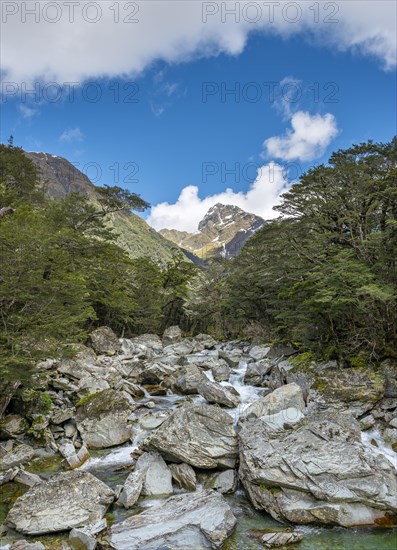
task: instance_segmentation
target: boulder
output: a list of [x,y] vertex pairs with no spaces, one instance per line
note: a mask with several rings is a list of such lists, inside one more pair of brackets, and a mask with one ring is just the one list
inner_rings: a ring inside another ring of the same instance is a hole
[[110,447],[121,444],[129,440],[132,434],[132,428],[128,422],[128,418],[135,407],[130,396],[124,392],[109,389],[90,396],[82,400],[78,405],[76,416],[77,427],[87,448],[98,449]]
[[251,385],[260,387],[264,385],[266,375],[272,370],[273,364],[269,359],[264,358],[258,361],[252,362],[248,364],[246,372],[244,378],[244,384]]
[[301,542],[303,539],[303,534],[296,532],[275,532],[271,533],[268,533],[261,537],[261,541],[266,548],[270,548],[283,547],[287,545]]
[[142,491],[144,478],[143,472],[141,471],[135,472],[135,471],[129,474],[125,482],[121,493],[117,502],[126,508],[130,508],[135,505]]
[[169,467],[173,478],[179,487],[183,488],[189,491],[195,491],[197,483],[196,474],[193,468],[189,465],[185,463],[180,464],[170,464]]
[[172,485],[172,477],[171,472],[160,454],[155,452],[149,452],[141,455],[138,460],[135,467],[135,473],[141,472],[143,479],[142,493],[147,496],[164,495],[172,494],[173,490]]
[[110,327],[103,326],[93,331],[90,335],[90,341],[91,345],[95,352],[99,355],[107,355],[111,356],[115,355],[121,351],[121,345],[117,336]]
[[217,342],[212,336],[205,334],[199,334],[194,337],[193,342],[194,340],[194,350],[195,352],[199,352],[203,350],[211,350],[216,347]]
[[14,481],[26,486],[31,487],[39,483],[42,483],[43,481],[41,477],[33,473],[25,471],[23,468],[18,468],[15,475],[13,477],[13,481]]
[[217,472],[208,476],[204,483],[204,487],[207,489],[212,489],[217,491],[223,494],[230,494],[235,492],[237,487],[237,473],[234,469],[231,469],[220,472]]
[[0,420],[0,439],[4,440],[17,437],[23,434],[28,430],[29,426],[28,422],[26,421],[24,417],[14,414],[16,415],[9,415]]
[[111,547],[117,550],[151,550],[159,548],[185,549],[190,548],[221,548],[223,544],[231,534],[236,524],[236,520],[231,509],[220,493],[212,492],[197,492],[179,495],[170,498],[160,505],[151,507],[140,514],[131,516],[122,522],[111,527],[110,542]]
[[229,380],[231,373],[231,368],[227,365],[226,360],[213,358],[209,363],[208,366],[211,370],[214,380],[218,382],[227,381]]
[[84,526],[102,519],[109,505],[114,500],[114,492],[104,483],[88,472],[74,470],[69,472],[56,474],[46,483],[34,485],[29,491],[17,499],[7,515],[6,525],[24,534],[37,535],[62,531]]
[[240,478],[255,508],[259,510],[265,510],[277,520],[300,524],[311,524],[340,525],[346,527],[357,525],[375,525],[390,520],[389,516],[397,511],[397,484],[396,471],[385,457],[361,443],[359,425],[351,415],[327,411],[313,415],[287,430],[272,431],[261,419],[252,419],[244,424],[239,434],[240,444]]
[[180,367],[175,371],[172,374],[165,382],[166,386],[171,388],[174,393],[179,393],[184,395],[197,394],[200,383],[205,382],[207,378],[200,368],[192,364],[185,367]]
[[74,445],[70,440],[66,439],[61,439],[58,445],[59,453],[64,457],[68,467],[72,469],[77,468],[83,465],[90,457],[87,447],[84,445],[77,451]]
[[33,448],[29,445],[25,444],[20,444],[18,445],[14,445],[10,451],[3,453],[3,450],[0,455],[0,470],[6,470],[15,466],[19,466],[19,465],[29,461],[35,456],[35,452]]
[[14,541],[9,548],[9,550],[45,550],[45,549],[44,545],[40,542],[30,543],[27,541],[23,539],[23,540]]
[[242,356],[242,352],[240,349],[236,348],[235,349],[229,350],[220,350],[219,353],[219,357],[225,360],[231,369],[238,367],[240,361]]
[[97,547],[97,543],[96,538],[82,528],[78,529],[79,528],[75,528],[70,531],[68,540],[70,547],[74,550],[95,550]]
[[230,408],[235,408],[239,403],[239,398],[235,395],[225,387],[215,382],[211,382],[205,377],[199,384],[197,388],[198,393],[205,399],[210,403],[218,404],[223,405]]
[[318,402],[323,406],[337,410],[344,409],[348,410],[356,417],[362,416],[367,412],[374,408],[377,402],[383,397],[385,389],[384,380],[382,376],[369,370],[355,369],[350,368],[341,370],[329,369],[323,374],[317,376],[313,388],[316,391],[310,390],[308,398],[308,407],[314,400],[314,404]]
[[162,361],[158,360],[152,363],[148,363],[145,367],[141,372],[137,382],[147,385],[149,384],[156,385],[162,384],[169,376],[174,374],[178,367],[172,364]]
[[292,408],[302,412],[305,407],[302,390],[296,383],[290,383],[292,384],[285,385],[277,389],[256,401],[245,410],[241,418],[243,420],[265,416],[269,416],[274,415],[288,409]]
[[186,403],[181,407],[176,409],[159,428],[152,432],[144,444],[145,449],[158,451],[166,458],[173,462],[185,462],[195,467],[207,469],[218,468],[233,468],[236,462],[237,454],[237,440],[232,417],[218,407],[204,404],[196,404]]
[[162,343],[164,347],[180,342],[182,338],[182,332],[179,326],[173,326],[169,327],[164,331],[162,339]]
[[249,352],[249,356],[255,361],[259,361],[265,358],[268,354],[270,350],[270,347],[265,345],[256,345],[251,348]]
[[155,334],[144,334],[139,336],[135,337],[130,340],[133,344],[137,344],[142,346],[142,352],[145,348],[155,352],[159,352],[163,350],[163,345],[161,340],[159,336]]

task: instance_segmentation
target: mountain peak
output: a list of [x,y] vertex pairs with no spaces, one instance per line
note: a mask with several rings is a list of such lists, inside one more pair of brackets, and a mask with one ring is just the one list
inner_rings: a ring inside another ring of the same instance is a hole
[[198,230],[195,234],[165,229],[160,232],[163,236],[199,257],[205,259],[211,256],[215,256],[224,255],[228,257],[233,257],[237,255],[248,238],[257,230],[266,223],[262,218],[251,213],[246,212],[237,206],[228,204],[217,203],[209,209],[198,225]]

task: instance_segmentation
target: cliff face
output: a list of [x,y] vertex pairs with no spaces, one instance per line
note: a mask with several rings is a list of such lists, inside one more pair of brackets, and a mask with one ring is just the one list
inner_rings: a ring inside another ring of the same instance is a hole
[[[109,216],[109,223],[114,227],[118,237],[117,241],[128,253],[131,258],[145,257],[162,265],[171,260],[173,255],[178,248],[148,225],[141,217],[133,213],[117,213]],[[30,152],[25,155],[32,160],[38,169],[39,180],[47,195],[54,199],[60,199],[69,193],[77,192],[87,196],[94,202],[96,201],[96,188],[89,178],[72,164],[67,159],[46,153],[36,153]]]
[[249,237],[256,231],[265,224],[264,220],[258,216],[248,213],[236,206],[228,205],[223,205],[218,203],[209,210],[199,224],[197,233],[190,233],[169,229],[164,229],[160,231],[161,235],[183,248],[203,259],[213,256],[235,257],[239,252]]

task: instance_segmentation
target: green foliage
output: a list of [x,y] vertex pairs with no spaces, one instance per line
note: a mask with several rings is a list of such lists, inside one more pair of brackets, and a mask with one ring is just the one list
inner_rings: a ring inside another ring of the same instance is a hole
[[389,144],[364,143],[333,154],[327,166],[322,165],[310,170],[283,195],[283,201],[277,209],[283,216],[267,225],[253,236],[234,263],[232,273],[226,278],[222,315],[236,318],[242,323],[255,321],[272,324],[276,338],[299,342],[303,348],[313,352],[318,356],[339,359],[361,356],[361,351],[371,361],[380,359],[397,346],[397,162],[397,137]]
[[147,259],[131,260],[125,251],[115,244],[116,235],[109,227],[107,216],[115,212],[133,209],[142,210],[149,205],[137,195],[117,187],[106,187],[98,190],[99,199],[96,203],[77,193],[71,193],[61,200],[47,200],[36,191],[39,186],[34,166],[21,149],[1,145],[0,150],[0,207],[9,207],[9,214],[0,218],[0,250],[2,267],[0,273],[0,368],[3,381],[21,380],[26,385],[31,378],[31,367],[36,361],[47,356],[63,355],[69,343],[85,341],[89,332],[96,326],[107,325],[120,334],[128,333],[156,332],[181,315],[187,282],[194,272],[193,264],[181,261],[177,256],[165,269]]

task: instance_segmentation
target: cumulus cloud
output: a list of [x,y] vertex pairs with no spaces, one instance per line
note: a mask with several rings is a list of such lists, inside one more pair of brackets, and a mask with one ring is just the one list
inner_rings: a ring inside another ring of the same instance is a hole
[[64,131],[59,138],[59,142],[60,141],[64,143],[81,142],[82,142],[84,138],[84,136],[80,129],[80,128],[77,127],[72,129],[66,130]]
[[28,105],[22,104],[20,104],[19,107],[20,112],[22,116],[24,119],[28,119],[32,117],[39,112],[37,111],[39,110],[26,106]]
[[285,135],[281,136],[274,136],[269,138],[264,141],[265,152],[266,156],[283,160],[288,161],[298,160],[304,162],[313,160],[321,157],[328,146],[338,133],[337,123],[335,118],[332,114],[328,113],[322,116],[321,114],[311,115],[307,112],[302,111],[298,111],[291,116],[291,128],[286,131]]
[[2,51],[4,80],[18,83],[38,80],[62,82],[80,82],[95,78],[136,76],[158,59],[172,64],[187,61],[195,57],[211,56],[223,53],[234,55],[241,53],[251,32],[259,32],[287,37],[301,33],[313,42],[339,50],[349,50],[377,58],[385,69],[392,69],[396,64],[396,3],[389,0],[344,0],[340,2],[328,2],[324,0],[314,4],[318,10],[305,1],[288,3],[290,8],[282,3],[275,4],[272,16],[267,2],[181,2],[177,0],[128,1],[72,2],[58,0],[51,2],[2,2]]
[[151,226],[158,230],[168,228],[191,232],[196,231],[199,223],[209,209],[217,203],[235,205],[248,212],[256,214],[266,219],[275,218],[278,214],[272,209],[280,200],[280,196],[287,186],[288,182],[282,166],[276,163],[272,162],[261,166],[257,172],[257,176],[247,192],[234,192],[230,187],[220,193],[208,196],[202,199],[199,195],[199,188],[191,184],[182,190],[176,202],[172,204],[165,202],[152,207],[151,213],[147,221]]

